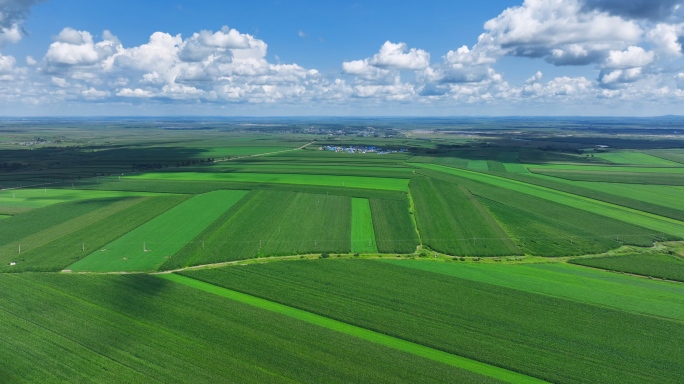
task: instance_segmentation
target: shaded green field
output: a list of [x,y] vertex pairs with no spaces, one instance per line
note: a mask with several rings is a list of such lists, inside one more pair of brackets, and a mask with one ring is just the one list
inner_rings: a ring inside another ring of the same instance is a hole
[[403,200],[396,200],[370,199],[370,205],[372,214],[373,226],[378,249],[381,253],[414,253],[419,243],[418,236],[414,225],[409,214],[409,205],[405,196]]
[[16,260],[17,265],[10,267],[4,265],[0,266],[0,270],[11,271],[59,271],[104,246],[187,199],[187,196],[175,195],[165,196],[140,198],[132,201],[128,204],[119,204],[107,207],[107,211],[101,210],[96,217],[96,221],[76,230],[43,244],[28,252],[22,253],[22,257]]
[[352,211],[351,230],[351,252],[356,253],[377,253],[378,251],[374,231],[370,205],[368,199],[353,198],[351,207]]
[[118,181],[117,179],[104,181],[98,184],[90,183],[80,185],[84,188],[130,191],[151,191],[159,193],[198,194],[219,190],[237,189],[246,190],[268,190],[301,192],[317,194],[324,194],[368,198],[376,198],[396,200],[404,200],[406,196],[405,192],[374,189],[305,185],[266,183],[207,181],[169,180],[155,180],[131,179]]
[[656,156],[663,159],[682,164],[684,164],[684,150],[680,149],[669,149],[665,150],[652,150],[648,152],[653,156]]
[[246,194],[246,191],[215,191],[204,194],[197,195],[172,208],[123,236],[106,245],[100,250],[94,252],[70,266],[69,269],[76,271],[92,271],[97,272],[120,271],[146,271],[155,270],[204,230],[209,225]]
[[0,191],[0,210],[3,207],[16,207],[37,208],[63,202],[96,199],[142,196],[155,196],[155,193],[143,192],[105,191],[89,190],[61,189],[51,189],[28,189],[8,190]]
[[469,160],[466,168],[476,171],[488,171],[488,162],[485,160]]
[[493,378],[513,383],[543,383],[545,382],[534,378],[469,359],[454,355],[396,338],[351,325],[318,315],[242,293],[198,280],[175,274],[166,274],[159,277],[182,284],[229,299],[237,301],[274,312],[365,340],[419,356]]
[[423,243],[438,251],[454,255],[470,255],[491,256],[521,254],[519,250],[501,227],[481,204],[466,190],[458,185],[431,178],[422,177],[413,179],[410,185],[416,208],[416,219]]
[[615,271],[666,279],[680,281],[684,282],[684,260],[680,257],[671,255],[659,254],[633,254],[626,255],[590,258],[584,258],[574,259],[569,262],[574,264]]
[[414,268],[422,270],[524,291],[532,293],[547,295],[579,302],[603,306],[630,312],[650,315],[684,321],[684,286],[680,284],[645,280],[641,278],[616,274],[562,263],[546,264],[524,264],[514,265],[466,263],[460,262],[437,262],[422,260],[400,260],[386,259],[381,261],[400,266]]
[[503,163],[504,166],[507,172],[512,173],[530,173],[526,166],[524,164],[516,163]]
[[35,209],[19,215],[14,216],[7,220],[0,227],[0,246],[2,246],[13,243],[19,240],[64,223],[81,216],[97,210],[122,199],[94,199],[80,201],[59,203],[39,209]]
[[597,153],[593,155],[596,157],[601,158],[615,164],[643,165],[646,166],[682,166],[680,164],[647,154],[642,152],[626,151],[619,152]]
[[222,181],[250,182],[261,183],[275,183],[296,184],[328,186],[391,190],[398,191],[403,191],[407,190],[409,179],[403,179],[353,176],[313,175],[289,174],[232,173],[211,173],[189,172],[163,172],[161,173],[148,173],[125,177],[130,179],[175,180]]
[[[419,167],[432,170],[485,184],[518,192],[537,197],[557,203],[628,223],[643,227],[657,233],[664,233],[679,237],[684,236],[684,223],[665,217],[655,215],[579,196],[496,176],[462,170],[430,164],[414,164]],[[430,172],[422,172],[428,174]]]
[[507,170],[503,163],[496,161],[489,160],[491,161],[487,161],[488,172],[489,171],[494,172],[503,173],[507,172]]
[[[118,212],[140,203],[148,198],[141,197],[137,198],[131,198],[104,200],[89,200],[77,203],[62,203],[35,210],[16,217],[18,219],[25,215],[30,219],[44,220],[55,224],[44,229],[39,225],[34,225],[32,220],[14,221],[12,226],[8,229],[17,231],[13,234],[20,236],[6,236],[7,243],[0,245],[0,270],[15,271],[22,271],[29,270],[46,261],[34,251],[60,239],[67,239],[84,229],[110,217]],[[60,249],[54,249],[55,253],[60,253]],[[12,262],[17,264],[13,266],[7,266]],[[33,214],[45,211],[42,215]],[[83,243],[81,249],[86,248]],[[71,250],[76,252],[76,247]],[[61,223],[59,219],[64,219]]]
[[47,274],[15,275],[0,275],[0,308],[0,331],[3,335],[0,359],[11,364],[3,364],[1,370],[3,382],[14,383],[93,382],[97,383],[146,382],[186,382],[215,383],[219,382],[264,383],[297,382],[320,383],[376,382],[383,383],[412,382],[454,382],[492,383],[496,381],[457,368],[344,334],[152,276],[83,276]]
[[682,339],[672,337],[682,331],[682,323],[522,291],[374,261],[326,260],[277,263],[182,272],[187,276],[358,326],[440,350],[509,369],[552,382],[622,383],[627,382],[679,382],[684,369]]
[[214,263],[265,256],[288,255],[325,252],[334,253],[349,253],[351,234],[351,198],[343,196],[320,195],[290,192],[264,191],[255,191],[243,205],[222,218],[197,237],[197,242],[189,243],[163,265],[161,269],[172,269],[185,266]]

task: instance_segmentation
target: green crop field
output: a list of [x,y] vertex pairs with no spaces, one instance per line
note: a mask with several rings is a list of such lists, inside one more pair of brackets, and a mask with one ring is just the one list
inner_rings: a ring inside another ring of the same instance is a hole
[[226,173],[174,172],[167,172],[163,173],[150,173],[125,177],[132,179],[163,180],[186,180],[209,181],[231,181],[238,182],[271,183],[299,184],[342,187],[376,189],[403,191],[407,189],[409,180],[405,179],[352,176],[313,175],[303,174],[271,174],[249,173]]
[[265,256],[286,255],[327,252],[334,253],[349,253],[351,240],[351,198],[343,196],[323,195],[290,192],[258,191],[245,203],[215,226],[210,233],[201,234],[201,241],[189,244],[169,260],[164,269],[182,266],[214,263]]
[[64,232],[57,232],[57,236],[53,237],[51,230],[46,236],[49,241],[41,238],[40,245],[29,251],[13,257],[3,257],[3,261],[8,258],[17,263],[15,266],[4,265],[0,266],[0,271],[60,271],[75,262],[87,256],[94,251],[99,250],[104,246],[187,199],[187,196],[165,196],[141,198],[110,205],[100,210],[101,214],[95,217],[82,217],[72,223],[75,225]]
[[215,191],[204,194],[196,195],[153,219],[70,266],[69,269],[76,271],[95,271],[99,272],[118,271],[147,271],[156,269],[193,239],[247,193],[246,191]]
[[466,168],[476,171],[487,171],[488,169],[488,162],[485,160],[469,160]]
[[[683,368],[681,343],[671,338],[681,330],[681,323],[502,287],[373,261],[346,260],[326,260],[266,264],[187,272],[183,275],[332,318],[344,322],[462,356],[489,363],[552,382],[589,382],[620,383],[634,380],[643,381],[678,382]],[[531,312],[544,315],[530,316]]]
[[386,253],[414,253],[419,242],[416,230],[409,213],[409,205],[405,198],[402,200],[387,200],[372,198],[370,201],[374,232],[379,252]]
[[[460,278],[534,293],[547,295],[574,301],[613,308],[634,313],[638,313],[684,321],[684,286],[680,284],[645,280],[641,278],[616,274],[598,270],[589,269],[563,263],[545,264],[521,264],[517,265],[464,263],[460,262],[428,262],[421,260],[396,260],[388,259],[381,261],[404,267],[414,268],[430,272],[444,274]],[[580,261],[586,259],[574,259]]]
[[530,168],[530,171],[538,174],[575,181],[596,182],[637,184],[660,185],[671,185],[680,186],[684,185],[684,172],[680,171],[676,173],[662,172],[647,173],[645,172],[634,172],[630,169],[626,169],[622,172],[608,171],[593,171],[577,170],[555,169],[546,169]]
[[656,233],[666,233],[678,237],[684,236],[684,222],[635,210],[587,198],[542,187],[495,176],[429,164],[415,164],[420,167],[459,177],[496,187],[502,190],[508,190],[522,193],[578,209],[646,228]]
[[[24,215],[20,215],[7,222],[11,225],[2,227],[4,244],[0,245],[0,270],[4,269],[11,261],[17,264],[8,270],[24,270],[38,260],[33,251],[59,239],[68,238],[79,231],[92,225],[118,212],[141,202],[144,198],[124,198],[126,199],[98,200],[88,200],[77,203],[63,203],[32,211]],[[32,219],[29,222],[20,219]],[[54,250],[57,254],[60,250]],[[63,219],[64,221],[54,220]]]
[[156,117],[130,118],[0,118],[0,282],[0,383],[124,382],[358,383],[679,383],[684,375],[684,138],[684,119],[676,116],[631,119],[582,117],[517,118],[462,117],[379,118],[373,117]]
[[4,382],[155,382],[224,382],[228,379],[243,383],[286,382],[422,382],[451,382],[455,380],[478,383],[493,383],[497,381],[464,370],[270,312],[179,284],[149,276],[67,276],[35,274],[0,276],[0,288],[4,293],[0,298],[0,330],[4,336],[0,357],[4,362],[1,372]]
[[630,255],[625,255],[590,258],[580,258],[569,261],[574,264],[615,271],[672,280],[684,282],[684,259],[678,256],[662,254],[634,254]]
[[624,151],[620,152],[597,153],[595,156],[615,164],[639,165],[650,166],[681,166],[681,164],[650,155],[646,153],[629,151]]
[[154,193],[144,192],[101,191],[89,190],[61,189],[30,189],[4,190],[0,191],[0,211],[5,207],[14,207],[37,208],[59,203],[71,201],[79,201],[89,199],[100,199],[121,197],[142,196],[154,196]]
[[520,254],[519,250],[501,227],[488,212],[469,192],[458,185],[431,178],[414,178],[411,183],[411,193],[416,205],[416,218],[422,241],[435,250],[456,255],[507,255]]
[[374,231],[370,205],[368,199],[353,198],[351,207],[352,211],[351,230],[351,252],[358,253],[374,253],[378,251]]

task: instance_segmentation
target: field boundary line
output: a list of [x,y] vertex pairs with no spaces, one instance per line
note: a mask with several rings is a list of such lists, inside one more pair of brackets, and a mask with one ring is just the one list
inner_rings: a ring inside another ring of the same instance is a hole
[[278,303],[218,286],[188,277],[175,274],[163,274],[158,277],[239,302],[277,313],[315,325],[408,353],[462,369],[493,378],[511,383],[546,383],[545,381],[516,372],[442,351],[356,326]]

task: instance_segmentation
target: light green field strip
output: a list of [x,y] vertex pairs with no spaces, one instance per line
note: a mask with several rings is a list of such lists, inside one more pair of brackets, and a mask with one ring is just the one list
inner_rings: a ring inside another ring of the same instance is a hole
[[375,236],[369,200],[362,198],[352,198],[352,211],[351,234],[351,251],[354,253],[377,253],[378,251]]
[[503,163],[504,166],[507,172],[514,173],[525,173],[529,174],[530,172],[524,164],[518,163]]
[[15,259],[20,245],[23,254],[62,237],[67,236],[81,229],[94,224],[120,211],[137,204],[146,199],[143,198],[130,198],[120,201],[114,202],[106,206],[51,227],[20,239],[11,243],[0,246],[0,262],[4,262]]
[[419,260],[379,260],[392,264],[510,288],[537,294],[542,294],[580,302],[608,307],[635,313],[644,314],[684,321],[684,284],[658,281],[560,263],[550,264],[522,264],[516,265],[439,262]]
[[171,180],[219,181],[250,182],[265,183],[310,185],[344,187],[404,191],[408,189],[409,179],[386,178],[355,176],[318,175],[302,174],[270,174],[248,173],[211,173],[189,172],[165,172],[163,173],[146,173],[138,175],[125,177],[130,179]]
[[486,160],[469,160],[468,163],[467,168],[470,169],[477,171],[487,171],[489,170],[488,165]]
[[247,191],[215,191],[195,196],[174,207],[107,245],[101,250],[96,251],[66,268],[76,271],[103,272],[136,271],[150,271],[155,270],[200,233],[234,204],[247,194]]
[[619,165],[609,166],[583,165],[551,164],[540,164],[528,165],[529,169],[534,172],[536,170],[542,171],[547,170],[560,170],[581,171],[604,172],[617,172],[640,173],[684,173],[684,167],[680,164],[675,164],[679,167],[657,168],[650,167],[618,166]]
[[681,164],[640,152],[628,151],[624,151],[622,152],[594,153],[594,156],[611,162],[617,164],[623,164],[653,166],[681,166]]
[[372,331],[298,309],[235,291],[220,287],[187,277],[174,274],[160,274],[156,276],[230,299],[287,316],[312,324],[336,331],[398,350],[463,369],[510,383],[546,383],[541,380],[515,372],[441,351],[418,344]]
[[0,220],[5,219],[12,217],[13,216],[8,215],[4,215],[0,214]]
[[455,175],[534,196],[565,205],[591,212],[639,226],[661,233],[666,233],[684,238],[684,222],[596,200],[551,189],[491,175],[431,164],[420,164],[416,163],[415,166]]
[[118,197],[141,196],[158,196],[158,193],[109,191],[67,189],[33,188],[29,189],[6,190],[0,191],[0,206],[15,207],[37,208],[68,201]]

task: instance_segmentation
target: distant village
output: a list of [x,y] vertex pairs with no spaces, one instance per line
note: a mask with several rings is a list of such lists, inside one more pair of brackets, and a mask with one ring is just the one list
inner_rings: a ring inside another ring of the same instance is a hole
[[319,147],[319,150],[339,152],[352,153],[376,153],[380,154],[401,153],[407,152],[407,149],[401,149],[395,150],[385,149],[373,146],[338,146],[327,145]]

